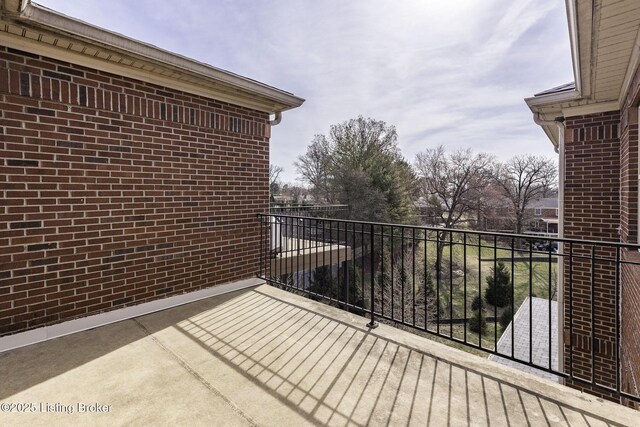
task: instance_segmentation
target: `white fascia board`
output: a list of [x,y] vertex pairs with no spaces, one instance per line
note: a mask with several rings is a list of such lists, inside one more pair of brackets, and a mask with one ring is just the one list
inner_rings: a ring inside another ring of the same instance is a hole
[[[540,126],[555,148],[559,147],[558,133],[556,125],[547,125],[545,124]],[[548,112],[541,120],[549,121],[554,120],[561,115],[561,111],[557,110],[553,110]],[[529,105],[531,112],[535,115],[539,113],[542,114],[539,108],[533,107]]]
[[0,31],[0,45],[86,67],[154,84],[171,89],[193,94],[268,113],[272,113],[277,109],[274,102],[268,102],[262,98],[238,91],[234,94],[230,90],[226,91],[218,87],[209,87],[188,82],[178,79],[151,73],[145,70],[97,58],[91,55],[86,55],[66,49],[61,49],[50,44],[42,43],[32,39]]
[[154,62],[170,66],[213,82],[220,83],[273,100],[287,106],[282,111],[300,106],[305,100],[287,92],[209,65],[188,58],[159,48],[155,46],[118,34],[64,15],[36,4],[29,3],[23,5],[23,9],[18,18],[26,22],[39,25],[71,36],[80,37],[86,40]]
[[585,115],[595,114],[600,113],[620,110],[620,104],[616,101],[612,101],[608,102],[604,102],[582,105],[571,107],[563,108],[562,111],[564,117],[571,117]]
[[[564,92],[527,98],[524,100],[533,113],[540,113],[545,120],[552,120],[560,116],[565,117],[571,117],[620,110],[621,104],[615,100],[613,101],[590,103],[586,100],[581,99],[580,94],[576,91]],[[580,101],[584,105],[566,106],[562,106],[563,103]]]
[[530,108],[536,106],[544,107],[544,106],[556,104],[560,103],[565,102],[575,101],[581,98],[580,92],[576,90],[562,92],[525,98],[525,102]]
[[[573,101],[579,98],[579,94],[575,91],[562,92],[554,94],[536,96],[524,99],[526,103],[533,114],[540,114],[540,119],[546,121],[552,121],[562,116],[562,110],[560,106],[562,102]],[[557,150],[559,146],[559,137],[556,125],[541,125],[542,129]]]
[[580,64],[579,37],[577,19],[577,9],[576,0],[565,0],[567,17],[571,53],[572,57],[574,79],[577,92],[582,94],[582,84]]

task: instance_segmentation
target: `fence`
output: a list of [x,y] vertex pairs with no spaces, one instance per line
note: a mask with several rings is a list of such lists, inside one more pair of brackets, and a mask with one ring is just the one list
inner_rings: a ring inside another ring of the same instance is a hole
[[348,219],[350,212],[350,206],[342,204],[312,205],[307,205],[302,204],[298,205],[290,205],[282,206],[274,205],[270,206],[270,213],[281,215],[304,217],[326,218],[339,219]]
[[[638,326],[622,324],[620,316],[621,268],[640,268],[638,263],[621,259],[622,250],[638,250],[637,245],[486,232],[296,216],[272,212],[259,216],[261,231],[260,277],[273,284],[369,317],[369,327],[375,327],[381,321],[403,325],[490,353],[492,358],[530,368],[609,398],[622,397],[639,402],[637,394],[624,389],[621,365],[621,328]],[[559,333],[563,346],[558,349]]]

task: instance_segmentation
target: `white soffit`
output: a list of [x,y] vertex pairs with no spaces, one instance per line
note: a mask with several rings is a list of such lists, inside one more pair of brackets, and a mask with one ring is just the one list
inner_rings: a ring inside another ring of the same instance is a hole
[[572,117],[576,116],[594,114],[613,111],[619,110],[620,107],[618,101],[611,101],[609,102],[603,102],[599,103],[582,105],[570,107],[563,108],[562,111],[564,117]]
[[638,64],[637,52],[640,23],[640,0],[567,0],[567,13],[575,76],[578,89],[583,97],[593,102],[623,101]]
[[525,100],[532,112],[539,113],[547,119],[553,119],[558,116],[568,117],[619,110],[622,106],[640,61],[640,0],[566,0],[566,6],[576,88],[572,93],[568,91],[532,97]]

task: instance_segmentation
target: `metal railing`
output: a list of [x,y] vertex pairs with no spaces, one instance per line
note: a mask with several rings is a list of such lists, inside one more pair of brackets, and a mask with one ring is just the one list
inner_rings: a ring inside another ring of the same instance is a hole
[[521,365],[611,397],[621,397],[640,402],[639,396],[626,389],[621,364],[621,328],[638,326],[625,324],[620,319],[621,268],[640,268],[640,263],[622,260],[622,254],[626,249],[638,250],[638,245],[570,239],[542,238],[524,235],[296,216],[273,212],[259,215],[261,236],[260,277],[270,283],[370,318],[369,327],[377,327],[377,321],[399,324],[489,353],[499,361],[516,362]]
[[343,204],[308,205],[302,204],[296,205],[288,205],[284,206],[274,205],[270,205],[270,213],[281,215],[297,216],[302,217],[331,218],[334,219],[348,219],[350,211],[350,206]]

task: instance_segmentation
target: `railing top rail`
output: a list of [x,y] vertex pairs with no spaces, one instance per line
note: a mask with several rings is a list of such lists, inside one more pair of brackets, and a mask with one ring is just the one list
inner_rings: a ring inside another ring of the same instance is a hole
[[318,210],[348,210],[350,205],[340,205],[336,204],[334,205],[298,205],[276,206],[270,206],[270,211],[276,211],[299,210],[307,210],[311,211]]
[[558,242],[576,244],[613,247],[640,250],[640,244],[625,243],[619,242],[569,238],[533,236],[534,235],[498,232],[449,228],[419,225],[388,223],[353,220],[349,220],[334,218],[321,218],[295,215],[291,215],[269,212],[271,213],[258,213],[257,217],[267,217],[276,215],[279,217],[295,219],[304,219],[316,221],[327,221],[343,223],[391,227],[395,227],[420,230],[460,233],[482,236],[493,236],[516,239],[533,240],[531,239],[553,242]]
[[291,208],[310,207],[349,207],[349,205],[347,204],[316,204],[312,205],[310,204],[289,204],[291,205],[277,206],[273,206],[271,207],[282,208]]

